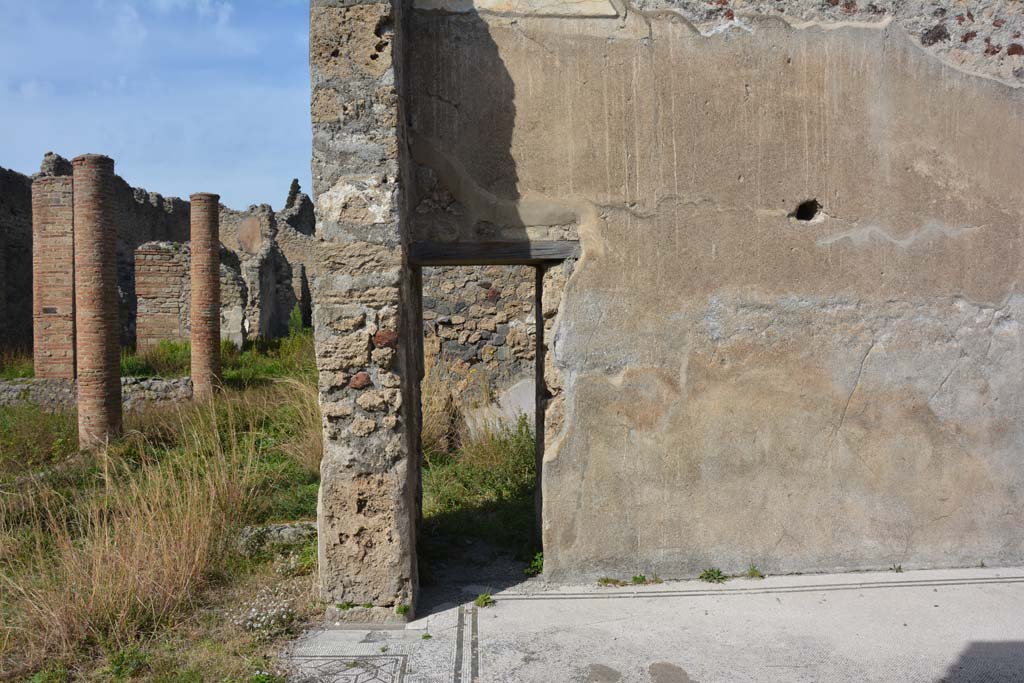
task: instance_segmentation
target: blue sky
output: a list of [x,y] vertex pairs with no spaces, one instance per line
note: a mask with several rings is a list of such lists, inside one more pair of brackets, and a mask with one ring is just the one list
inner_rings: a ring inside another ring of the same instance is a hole
[[308,0],[0,0],[0,165],[25,173],[36,172],[44,152],[52,150],[69,158],[89,151],[114,157],[117,172],[130,183],[166,195],[186,196],[197,191],[218,192],[227,205],[240,209],[255,203],[269,203],[281,209],[293,176],[309,191],[311,143],[308,66]]

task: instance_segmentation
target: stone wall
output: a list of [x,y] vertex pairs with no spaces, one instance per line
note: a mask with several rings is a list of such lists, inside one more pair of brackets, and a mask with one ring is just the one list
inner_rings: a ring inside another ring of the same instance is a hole
[[[358,610],[360,619],[412,619],[418,582],[415,548],[418,495],[419,354],[423,334],[419,308],[419,276],[406,260],[400,218],[411,199],[397,193],[409,170],[399,167],[400,150],[404,145],[397,85],[402,79],[400,28],[404,19],[399,6],[312,0],[310,48],[313,134],[313,177],[319,241],[310,272],[321,409],[325,436],[319,504],[319,574],[321,595],[330,605],[346,601],[375,607]],[[339,610],[337,618],[353,617]]]
[[115,203],[117,207],[118,246],[117,250],[118,266],[119,317],[121,328],[121,345],[130,346],[135,343],[135,327],[137,308],[134,255],[137,248],[142,244],[154,241],[183,242],[188,241],[190,232],[189,217],[189,202],[178,198],[168,197],[139,188],[134,188],[118,176],[115,191]]
[[428,363],[437,359],[450,365],[471,367],[484,371],[491,384],[498,390],[523,379],[533,379],[536,344],[536,327],[534,307],[535,289],[535,268],[527,266],[465,266],[423,268],[424,353]]
[[419,272],[408,263],[409,240],[438,243],[580,241],[581,259],[545,270],[542,306],[535,325],[543,377],[542,471],[545,572],[554,580],[649,574],[687,577],[710,565],[738,573],[752,562],[770,572],[1019,563],[1024,560],[1024,526],[1022,280],[1024,141],[1024,9],[1014,2],[644,2],[639,8],[609,1],[536,2],[413,0],[412,7],[313,0],[311,27],[313,161],[321,255],[314,290],[326,447],[321,494],[321,581],[328,600],[414,593],[415,489],[418,485],[416,447],[380,435],[383,414],[416,434],[415,404],[375,414],[358,401],[380,370],[368,355],[382,315],[395,330],[402,397],[415,396],[417,340],[401,333],[416,316]]
[[0,319],[3,323],[0,327],[0,352],[6,349],[29,350],[32,343],[32,278],[31,274],[32,242],[31,179],[16,172],[0,168],[0,282],[3,286],[0,290]]
[[[28,403],[39,406],[47,410],[68,409],[74,407],[76,400],[76,383],[72,380],[46,379],[16,380],[0,381],[0,406],[9,406]],[[167,402],[183,402],[192,398],[191,382],[189,378],[166,379],[162,378],[143,378],[127,377],[121,379],[122,391],[122,402],[125,410],[130,411],[144,408],[147,404]]]
[[275,213],[269,205],[252,206],[246,211],[221,210],[221,241],[234,254],[249,293],[246,306],[244,323],[247,339],[280,337],[286,334],[291,311],[297,306],[306,311],[311,309],[308,281],[305,276],[305,264],[309,262],[307,242],[312,242],[315,222],[311,199],[301,193],[296,200],[296,207]]

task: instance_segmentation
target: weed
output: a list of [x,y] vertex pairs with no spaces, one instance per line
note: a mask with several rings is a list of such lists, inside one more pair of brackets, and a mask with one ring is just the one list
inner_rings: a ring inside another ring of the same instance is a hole
[[628,585],[626,581],[618,579],[607,577],[602,577],[597,580],[597,584],[602,587],[620,587]]
[[[98,643],[109,643],[115,654],[139,641],[176,629],[206,590],[247,570],[233,558],[233,540],[241,526],[271,519],[302,519],[315,515],[317,477],[287,452],[287,445],[304,439],[311,426],[295,417],[291,399],[296,394],[293,384],[280,383],[241,394],[229,391],[215,402],[156,407],[126,416],[126,438],[97,454],[72,456],[75,413],[45,413],[31,406],[0,409],[0,480],[20,481],[15,493],[0,500],[0,570],[4,583],[4,607],[0,612],[0,668],[36,668],[48,661],[81,665]],[[295,607],[282,597],[278,609],[258,610],[251,623],[262,635],[288,631],[294,619]],[[312,543],[295,555],[293,573],[306,575],[315,568],[316,550]],[[154,663],[153,680],[187,683],[175,673],[189,668],[171,664],[157,672]],[[132,665],[128,656],[114,655],[108,664],[120,671]],[[230,669],[233,680],[245,680],[236,669]],[[30,479],[16,478],[28,469]]]
[[386,645],[379,647],[379,651],[382,653],[384,653],[388,652],[389,648],[390,647]]
[[71,680],[69,671],[63,663],[50,667],[38,672],[28,679],[28,683],[67,683]]
[[478,607],[483,608],[491,606],[495,604],[495,601],[489,593],[483,593],[478,595],[474,601],[474,605]]
[[374,607],[373,603],[368,602],[362,604],[362,607],[366,609],[370,609]]
[[136,646],[130,646],[109,654],[107,670],[114,680],[120,681],[133,678],[147,667],[148,659],[147,655]]
[[699,580],[711,583],[721,584],[726,582],[728,578],[719,568],[707,568],[698,576]]
[[428,640],[432,639],[432,638],[431,634],[427,633],[424,633],[421,637],[422,640]]
[[635,585],[642,585],[647,583],[647,577],[642,574],[638,575],[632,576],[631,583]]
[[348,601],[336,604],[338,609],[343,611],[347,611],[352,609],[357,606],[353,603]]
[[538,551],[534,556],[530,563],[524,570],[524,574],[529,577],[538,576],[543,572],[543,553]]
[[895,564],[890,567],[890,571],[892,571],[896,573],[902,573],[903,569],[901,565],[899,564]]
[[317,567],[318,557],[318,550],[316,541],[312,541],[301,548],[298,553],[290,553],[276,564],[276,569],[279,574],[292,577],[297,576],[306,576],[312,574]]
[[746,574],[747,578],[754,579],[763,579],[766,577],[764,575],[755,564],[751,563],[748,568]]
[[189,342],[178,342],[167,340],[162,340],[154,347],[148,348],[140,352],[122,351],[121,360],[121,375],[128,377],[180,377],[190,375],[191,350]]
[[410,606],[406,604],[399,604],[395,609],[396,614],[399,616],[405,616],[409,614],[411,610]]
[[247,683],[285,683],[286,679],[282,677],[266,672],[260,671],[249,677]]

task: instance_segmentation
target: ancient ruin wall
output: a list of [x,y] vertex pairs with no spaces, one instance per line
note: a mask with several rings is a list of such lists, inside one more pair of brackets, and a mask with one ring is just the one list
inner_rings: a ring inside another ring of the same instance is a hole
[[[135,255],[139,313],[137,337],[139,350],[154,348],[163,340],[183,342],[191,341],[191,268],[190,247],[189,243],[153,242],[141,245]],[[247,288],[233,253],[222,246],[220,261],[221,339],[241,348],[246,340],[244,323],[248,299]]]
[[55,175],[37,178],[32,184],[33,210],[32,265],[33,357],[36,378],[72,379],[76,376],[75,345],[73,181],[70,175]]
[[325,437],[319,505],[319,578],[322,597],[329,603],[373,604],[372,608],[340,612],[338,616],[361,619],[406,619],[413,616],[417,583],[416,544],[418,395],[414,391],[420,370],[415,353],[422,339],[422,323],[418,315],[418,279],[404,258],[400,219],[404,199],[398,195],[400,134],[397,82],[402,78],[394,37],[404,18],[388,4],[312,0],[310,50],[314,144],[313,175],[319,243],[316,250],[311,284],[321,406]]
[[191,288],[189,275],[190,263],[188,246],[180,243],[164,242],[152,242],[141,245],[135,252],[137,311],[137,349],[142,352],[155,348],[162,341],[188,342],[190,338],[190,304]]
[[32,212],[31,179],[16,172],[0,168],[0,283],[4,284],[0,292],[0,320],[4,321],[0,328],[0,351],[7,349],[27,350],[32,346],[32,278],[31,271],[32,249]]
[[167,197],[138,188],[134,188],[118,176],[115,189],[116,218],[118,230],[118,295],[122,345],[129,346],[135,343],[135,324],[137,312],[134,254],[140,244],[153,241],[185,242],[189,239],[189,203],[179,198]]
[[535,268],[528,266],[464,266],[423,268],[423,292],[424,354],[426,364],[441,363],[462,374],[472,370],[484,373],[483,378],[494,389],[499,391],[525,379],[533,379],[536,347],[535,294]]
[[737,573],[753,562],[771,572],[1020,562],[1024,555],[1022,433],[1021,248],[1024,205],[1016,182],[1024,173],[1024,99],[1014,34],[1021,30],[1020,5],[967,3],[922,7],[841,4],[805,15],[796,2],[762,17],[727,7],[696,29],[677,11],[631,9],[599,2],[513,6],[494,0],[469,13],[432,1],[413,16],[408,77],[411,151],[419,167],[420,198],[433,181],[453,198],[408,216],[415,235],[433,239],[557,238],[577,231],[583,248],[544,336],[552,371],[561,388],[560,421],[547,433],[543,467],[545,569],[553,578],[648,573],[679,577],[712,565]]

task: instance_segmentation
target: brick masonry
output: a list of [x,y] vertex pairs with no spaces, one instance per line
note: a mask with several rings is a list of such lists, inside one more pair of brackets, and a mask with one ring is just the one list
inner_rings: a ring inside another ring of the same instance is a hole
[[196,398],[207,398],[212,396],[221,379],[220,349],[220,279],[219,196],[214,194],[200,193],[191,195],[191,369],[194,391]]
[[98,155],[84,155],[74,159],[74,248],[76,339],[76,351],[78,370],[78,415],[80,444],[83,449],[101,446],[121,431],[122,419],[117,274],[117,218],[115,190],[114,162],[110,158]]
[[144,351],[154,348],[162,341],[188,342],[190,337],[190,308],[191,286],[189,274],[191,257],[187,245],[170,242],[152,242],[141,245],[135,252],[137,310],[136,343],[138,351]]
[[38,177],[33,183],[33,246],[32,250],[33,290],[33,352],[36,377],[42,379],[73,379],[75,375],[74,245],[73,222],[73,178],[67,175]]

